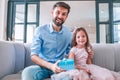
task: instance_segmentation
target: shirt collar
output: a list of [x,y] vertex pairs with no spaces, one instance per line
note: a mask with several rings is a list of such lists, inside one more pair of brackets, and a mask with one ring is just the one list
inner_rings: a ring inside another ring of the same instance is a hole
[[[55,32],[57,32],[53,29],[52,24],[51,22],[50,24],[50,28],[49,26],[50,33]],[[60,32],[57,33],[63,33],[63,26],[61,30],[60,31]]]

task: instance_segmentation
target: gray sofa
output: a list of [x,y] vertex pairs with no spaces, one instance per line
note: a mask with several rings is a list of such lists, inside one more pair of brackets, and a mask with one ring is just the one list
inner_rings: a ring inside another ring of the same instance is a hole
[[[30,56],[30,44],[17,43],[13,42],[4,41],[0,41],[0,80],[21,80],[21,74],[22,70],[26,67],[35,64],[31,61]],[[93,46],[94,53],[95,53],[93,61],[94,64],[107,68],[114,71],[119,72],[120,70],[120,44],[92,44]]]

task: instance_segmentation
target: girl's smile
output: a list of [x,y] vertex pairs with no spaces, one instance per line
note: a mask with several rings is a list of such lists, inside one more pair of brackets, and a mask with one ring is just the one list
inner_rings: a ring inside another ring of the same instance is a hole
[[85,31],[80,30],[82,31],[77,32],[76,37],[77,46],[82,47],[84,47],[87,41],[87,38],[84,32]]

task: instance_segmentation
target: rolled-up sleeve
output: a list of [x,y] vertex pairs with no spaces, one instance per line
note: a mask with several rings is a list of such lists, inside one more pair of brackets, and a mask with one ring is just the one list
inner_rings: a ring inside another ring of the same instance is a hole
[[31,55],[35,54],[38,55],[41,53],[41,47],[42,41],[40,35],[40,28],[38,28],[40,27],[36,28],[35,33],[32,40],[31,51]]

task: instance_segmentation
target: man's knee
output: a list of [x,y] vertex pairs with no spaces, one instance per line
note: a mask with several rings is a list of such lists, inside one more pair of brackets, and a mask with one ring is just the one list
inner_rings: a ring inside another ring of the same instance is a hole
[[39,67],[34,66],[30,66],[28,67],[27,67],[23,70],[22,75],[22,80],[36,80],[34,79],[35,77],[35,73]]

